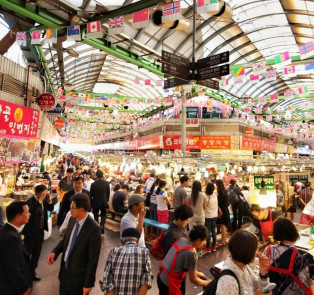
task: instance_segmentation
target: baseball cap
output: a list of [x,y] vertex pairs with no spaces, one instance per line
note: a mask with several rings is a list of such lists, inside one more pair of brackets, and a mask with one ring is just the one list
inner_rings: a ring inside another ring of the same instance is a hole
[[128,206],[132,206],[133,205],[141,202],[145,202],[146,199],[147,198],[138,194],[133,194],[133,196],[132,194],[128,200]]

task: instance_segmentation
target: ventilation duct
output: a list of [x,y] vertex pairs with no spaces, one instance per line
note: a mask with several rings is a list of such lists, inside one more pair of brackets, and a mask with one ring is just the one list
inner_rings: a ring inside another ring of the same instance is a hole
[[182,20],[178,20],[162,23],[162,10],[157,9],[153,12],[152,17],[152,22],[155,26],[165,28],[176,30],[185,30],[189,28],[190,24],[187,20],[183,19]]
[[217,11],[212,11],[206,12],[209,14],[213,16],[218,17],[222,19],[228,20],[232,19],[232,9],[228,3],[227,3],[223,0],[218,0],[219,7]]

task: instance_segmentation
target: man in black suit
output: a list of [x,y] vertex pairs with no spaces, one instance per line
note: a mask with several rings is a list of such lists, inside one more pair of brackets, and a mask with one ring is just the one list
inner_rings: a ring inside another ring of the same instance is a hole
[[32,282],[32,272],[30,268],[30,257],[23,245],[20,235],[20,227],[28,222],[30,215],[28,205],[24,202],[17,201],[12,203],[6,208],[6,212],[8,223],[3,226],[0,235],[0,293],[7,295],[27,295],[31,294]]
[[100,210],[101,218],[100,226],[101,230],[101,233],[104,233],[104,229],[106,218],[106,210],[108,207],[108,202],[110,193],[110,189],[109,182],[105,181],[103,178],[103,173],[101,170],[97,170],[96,174],[97,178],[95,182],[91,184],[90,195],[91,200],[91,204],[95,221],[98,222],[99,212]]
[[88,215],[90,204],[89,198],[85,194],[79,193],[71,197],[71,208],[70,208],[72,217],[64,237],[54,249],[47,259],[48,265],[53,264],[62,252],[61,265],[59,274],[60,286],[60,295],[84,295],[89,294],[94,286],[96,272],[101,246],[101,237],[99,225]]
[[57,222],[58,227],[60,227],[62,224],[64,220],[67,213],[69,212],[70,208],[71,201],[70,200],[73,195],[77,193],[85,193],[89,198],[89,191],[88,191],[83,188],[84,182],[84,181],[83,177],[75,177],[73,183],[73,189],[67,192],[64,196],[61,203],[60,202],[60,207],[58,215]]
[[25,226],[22,232],[25,237],[24,244],[28,252],[31,256],[31,267],[33,274],[33,280],[39,281],[42,279],[36,274],[36,270],[41,252],[44,235],[44,230],[48,231],[48,211],[54,211],[54,206],[52,203],[50,195],[48,193],[46,185],[39,185],[35,187],[35,195],[31,198],[27,200],[27,204],[31,215],[29,221]]

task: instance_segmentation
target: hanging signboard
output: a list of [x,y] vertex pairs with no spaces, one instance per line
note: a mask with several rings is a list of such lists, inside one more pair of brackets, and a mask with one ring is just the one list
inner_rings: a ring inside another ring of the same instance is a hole
[[260,189],[261,187],[261,181],[264,180],[265,184],[265,189],[268,190],[275,190],[275,186],[274,177],[272,176],[254,176],[254,185],[255,189]]
[[287,177],[288,176],[290,181],[293,181],[293,183],[300,182],[305,184],[308,183],[308,175],[306,174],[290,174],[288,175],[287,173]]
[[[167,135],[163,137],[164,143],[164,149],[173,149],[173,150],[177,149],[181,150],[181,136],[179,135]],[[186,136],[186,150],[196,149],[200,149],[200,136]]]
[[254,129],[250,128],[246,128],[245,133],[245,135],[252,136],[254,135]]
[[242,136],[241,143],[241,149],[248,150],[261,151],[262,149],[262,139],[253,138]]
[[199,125],[199,119],[195,118],[191,119],[186,119],[186,127],[198,127]]
[[65,125],[65,124],[64,120],[60,119],[59,119],[54,122],[54,126],[58,129],[62,129]]
[[156,136],[154,137],[153,137],[137,139],[137,149],[141,150],[158,149],[163,148],[163,140],[162,136]]
[[37,110],[0,100],[0,137],[7,136],[11,136],[17,138],[19,137],[24,138],[36,138],[37,136],[38,127],[40,112]]
[[267,140],[263,140],[263,149],[261,150],[271,152],[275,152],[275,146],[276,146],[275,142],[272,142]]
[[56,106],[53,110],[47,112],[48,115],[52,117],[57,117],[61,115],[62,113],[62,107],[58,102]]
[[222,149],[226,150],[226,149],[230,150],[231,148],[231,136],[201,136],[201,140],[200,147],[202,149]]
[[50,93],[45,93],[41,95],[40,96],[38,99],[38,104],[41,109],[41,110],[45,111],[49,111],[54,109],[56,105],[56,98]]

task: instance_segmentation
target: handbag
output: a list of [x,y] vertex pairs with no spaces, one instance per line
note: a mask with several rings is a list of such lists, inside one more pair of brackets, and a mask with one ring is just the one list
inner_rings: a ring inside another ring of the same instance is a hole
[[218,218],[221,218],[223,214],[223,213],[220,207],[218,207]]

